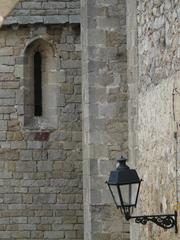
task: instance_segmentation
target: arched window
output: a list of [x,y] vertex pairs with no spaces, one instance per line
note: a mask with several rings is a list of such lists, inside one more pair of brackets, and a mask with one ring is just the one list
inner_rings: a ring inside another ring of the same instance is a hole
[[42,116],[42,61],[41,54],[38,50],[34,55],[34,116]]
[[58,70],[56,69],[57,63],[57,59],[54,55],[53,47],[46,41],[42,39],[37,39],[30,43],[27,47],[24,54],[25,55],[24,72],[24,126],[28,128],[45,129],[53,129],[57,127],[57,109],[58,89],[58,85],[53,79],[52,75],[57,73]]

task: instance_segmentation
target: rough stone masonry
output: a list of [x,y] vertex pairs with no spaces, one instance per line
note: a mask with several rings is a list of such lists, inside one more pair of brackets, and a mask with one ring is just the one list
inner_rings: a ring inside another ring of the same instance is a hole
[[[137,167],[139,174],[143,179],[138,208],[137,215],[148,214],[162,214],[173,213],[176,208],[176,191],[180,192],[180,188],[176,189],[176,181],[179,185],[179,173],[176,179],[176,141],[174,133],[177,133],[179,143],[179,121],[180,123],[179,106],[179,79],[180,75],[179,60],[179,21],[180,17],[179,12],[180,6],[178,0],[167,0],[163,1],[159,0],[149,1],[144,0],[132,2],[128,1],[127,9],[128,57],[128,75],[129,95],[129,136],[129,152],[131,161]],[[176,235],[174,229],[165,231],[154,224],[148,224],[145,226],[140,226],[133,224],[131,228],[131,239],[136,240],[144,239],[153,240],[171,240],[179,239],[179,233]],[[179,171],[180,161],[178,157],[178,173]],[[176,93],[173,100],[173,93]],[[179,153],[179,144],[177,147]]]

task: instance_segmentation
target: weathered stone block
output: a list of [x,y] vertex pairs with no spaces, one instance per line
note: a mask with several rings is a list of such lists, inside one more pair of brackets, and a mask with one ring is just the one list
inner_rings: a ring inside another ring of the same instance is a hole
[[30,2],[26,1],[28,2],[23,2],[22,4],[22,8],[27,9],[41,9],[41,2],[34,2],[28,1]]
[[69,18],[69,23],[80,23],[80,16],[78,15],[70,15]]
[[11,131],[16,131],[20,130],[20,122],[16,120],[11,120],[7,122],[8,126],[8,130]]
[[82,132],[72,132],[72,141],[79,142],[83,141],[82,140]]
[[65,2],[61,2],[54,1],[50,2],[45,2],[42,4],[42,8],[47,9],[61,9],[65,8],[66,4]]
[[30,238],[30,232],[28,231],[19,231],[15,232],[14,230],[13,235],[13,237],[16,239]]
[[10,193],[12,194],[5,194],[4,197],[4,201],[5,203],[14,204],[18,204],[22,203],[22,196],[19,194],[14,194]]
[[67,2],[67,7],[70,8],[75,8],[79,9],[80,7],[80,2],[78,1],[70,1],[72,2]]
[[0,72],[3,73],[12,73],[14,71],[14,67],[13,66],[5,65],[0,64]]
[[9,172],[15,172],[16,170],[16,162],[13,161],[9,161],[8,163],[8,167],[7,167]]
[[65,153],[63,151],[59,150],[48,150],[48,159],[51,160],[64,160],[65,158]]
[[10,223],[13,224],[23,224],[27,223],[27,219],[29,218],[25,217],[12,217],[14,218],[10,218]]
[[67,61],[63,61],[62,64],[62,68],[66,68],[64,69],[68,68],[72,68],[72,69],[76,68],[80,68],[81,67],[80,63],[81,65],[81,61],[79,60],[65,60]]
[[16,57],[15,60],[16,65],[20,65],[27,64],[27,58],[25,57],[20,56],[22,57]]
[[10,143],[11,149],[16,149],[20,150],[21,149],[25,149],[26,147],[27,146],[25,141],[11,141],[11,145]]
[[43,17],[41,16],[20,16],[16,18],[18,19],[17,20],[18,24],[32,24],[39,23],[43,23]]
[[27,144],[28,144],[27,147],[29,149],[41,149],[42,145],[42,142],[40,141],[28,141]]
[[60,89],[61,94],[71,94],[69,95],[73,94],[74,90],[74,85],[70,83],[62,83]]
[[59,70],[61,71],[51,71],[50,73],[50,77],[52,81],[52,82],[57,83],[61,83],[65,82],[65,71],[63,70]]
[[65,233],[65,238],[69,239],[74,238],[75,240],[76,236],[76,231],[70,231]]
[[23,78],[23,73],[24,69],[23,65],[15,65],[14,77],[15,76],[17,78]]
[[35,172],[36,170],[36,162],[30,161],[20,161],[16,163],[16,171],[19,172]]
[[15,103],[15,99],[0,99],[0,105],[3,106],[13,106]]
[[9,56],[4,56],[0,57],[0,64],[4,65],[13,66],[15,63],[15,59],[12,55],[11,57]]
[[9,240],[11,236],[11,232],[4,231],[0,231],[0,234],[2,238],[7,239],[9,238]]
[[7,130],[7,121],[1,120],[0,121],[0,131],[5,130]]
[[14,98],[15,96],[15,90],[13,89],[8,90],[10,89],[0,89],[0,97],[3,98],[7,99],[10,98]]
[[37,132],[36,134],[35,132],[34,139],[36,141],[48,141],[49,139],[49,137],[50,133],[48,132],[40,132],[42,133]]
[[35,231],[31,232],[31,237],[34,239],[42,239],[44,236],[44,232],[40,231]]
[[32,150],[21,150],[20,153],[20,160],[32,160]]
[[48,16],[44,17],[44,23],[47,24],[56,24],[67,23],[68,21],[68,16],[66,15],[62,16],[64,15],[58,16],[59,15],[55,16]]
[[[1,142],[2,141],[6,140],[6,131],[1,131],[0,138]],[[2,146],[1,144],[1,148],[4,148]]]
[[48,239],[51,239],[49,238],[55,239],[64,238],[64,232],[62,231],[52,231],[54,232],[50,231],[45,231],[44,233],[44,237]]
[[33,203],[37,204],[39,203],[43,204],[44,203],[50,203],[48,204],[56,203],[56,195],[54,194],[37,194],[33,196]]
[[[23,203],[26,204],[32,204],[33,201],[32,194],[24,194],[23,197]],[[28,227],[26,226],[25,228],[27,227],[27,228],[30,228],[28,229],[23,229],[26,230],[35,230],[36,229],[36,225],[29,225]]]
[[13,131],[14,132],[8,131],[7,134],[7,140],[14,141],[22,141],[24,138],[23,134],[21,132],[17,132]]
[[13,48],[11,47],[3,47],[5,48],[0,48],[0,56],[12,56],[13,54]]
[[52,160],[51,162],[49,161],[38,161],[37,167],[39,172],[48,172],[52,170]]
[[119,29],[119,18],[117,17],[110,17],[112,18],[106,17],[97,17],[97,22],[98,28],[106,30],[112,30],[110,29],[117,30]]
[[18,152],[16,150],[6,149],[1,149],[0,152],[0,159],[13,160],[17,160],[19,156]]
[[4,114],[10,114],[15,112],[15,108],[10,106],[2,107],[4,106],[1,107],[0,105],[0,115],[1,113]]

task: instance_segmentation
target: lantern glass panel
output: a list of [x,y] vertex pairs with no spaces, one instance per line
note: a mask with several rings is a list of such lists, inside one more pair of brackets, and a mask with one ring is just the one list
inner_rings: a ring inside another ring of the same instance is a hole
[[131,196],[131,204],[135,206],[136,206],[136,202],[137,200],[138,194],[140,183],[135,183],[137,184],[132,184],[131,187],[132,187]]
[[122,197],[122,202],[123,206],[127,206],[131,205],[131,185],[120,185],[119,188],[120,188],[120,192]]
[[111,193],[115,202],[116,206],[121,206],[119,195],[118,189],[117,185],[109,185],[110,189],[111,189]]
[[133,206],[131,205],[135,206],[136,205],[136,201],[138,192],[139,182],[138,184],[134,184],[122,185],[118,186],[120,187],[121,196],[122,196],[123,205],[126,206]]

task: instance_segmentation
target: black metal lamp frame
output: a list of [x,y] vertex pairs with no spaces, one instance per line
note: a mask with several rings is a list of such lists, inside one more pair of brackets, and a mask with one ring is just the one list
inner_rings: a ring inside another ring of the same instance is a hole
[[[117,208],[119,209],[119,207],[121,211],[125,216],[126,220],[135,219],[135,222],[138,223],[145,225],[150,221],[154,223],[160,227],[164,229],[169,229],[175,227],[175,233],[178,233],[177,220],[177,211],[174,212],[174,214],[154,215],[148,215],[132,216],[131,214],[133,210],[133,207],[136,207],[138,197],[139,193],[140,184],[142,180],[143,179],[139,179],[138,175],[136,171],[137,170],[130,169],[126,164],[126,159],[122,157],[121,158],[118,162],[120,164],[115,171],[111,171],[110,176],[108,181],[106,181]],[[123,203],[122,196],[120,190],[120,188],[118,188],[118,194],[120,199],[121,205],[118,205],[115,200],[115,198],[112,191],[110,186],[114,185],[115,186],[120,186],[126,184],[132,184],[134,183],[138,183],[139,185],[136,197],[136,200],[134,205],[126,205]]]
[[160,227],[162,227],[164,229],[169,229],[175,227],[175,233],[178,233],[177,222],[177,212],[176,210],[174,214],[158,215],[152,215],[134,216],[129,216],[126,218],[127,220],[134,219],[136,223],[140,223],[144,225],[147,224],[148,221],[150,221],[154,223]]
[[131,216],[130,212],[130,208],[124,208],[124,214],[127,221],[129,221],[131,219],[135,219],[135,223],[137,223],[145,225],[150,221],[154,223],[160,227],[164,229],[169,229],[175,227],[175,233],[178,233],[177,220],[177,211],[174,212],[174,214],[169,214],[151,215],[145,215],[135,216]]
[[174,212],[174,214],[169,214],[151,215],[147,215],[131,216],[130,209],[133,207],[124,207],[126,206],[121,207],[117,206],[117,205],[115,206],[119,209],[120,208],[122,213],[124,214],[127,221],[128,221],[131,219],[135,219],[135,223],[137,223],[145,225],[150,221],[154,223],[160,227],[164,229],[169,229],[175,227],[175,233],[178,233],[177,220],[177,211]]

